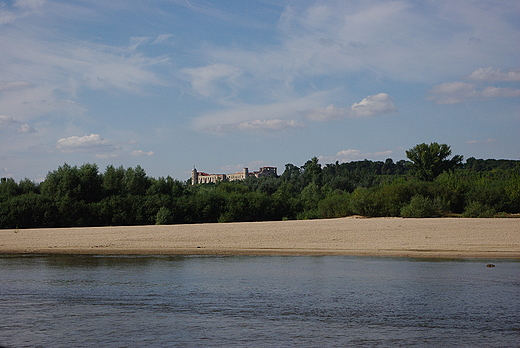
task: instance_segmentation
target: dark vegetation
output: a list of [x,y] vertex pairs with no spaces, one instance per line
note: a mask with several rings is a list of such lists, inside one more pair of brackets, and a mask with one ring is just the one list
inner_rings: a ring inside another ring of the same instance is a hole
[[449,159],[451,152],[447,146],[433,143],[418,145],[406,153],[411,161],[361,161],[320,165],[317,158],[312,158],[300,167],[287,163],[281,177],[249,178],[243,181],[225,182],[192,186],[189,180],[184,182],[167,177],[153,178],[147,176],[143,167],[128,168],[109,166],[101,174],[96,164],[85,164],[79,167],[65,164],[47,175],[43,182],[35,183],[27,179],[17,182],[9,178],[2,178],[0,182],[0,228],[58,227],[81,226],[194,223],[327,218],[360,215],[371,217],[382,216],[425,217],[443,216],[486,217],[509,216],[520,213],[520,161],[470,158],[463,164],[461,155]]

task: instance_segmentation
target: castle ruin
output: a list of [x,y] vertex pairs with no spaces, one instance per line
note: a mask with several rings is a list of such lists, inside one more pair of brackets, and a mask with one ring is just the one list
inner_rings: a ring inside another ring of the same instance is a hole
[[193,169],[191,173],[191,179],[192,185],[199,184],[210,183],[214,183],[224,181],[230,181],[243,180],[248,177],[252,176],[257,178],[267,176],[272,176],[277,177],[277,167],[261,167],[259,171],[249,172],[248,168],[244,168],[243,172],[238,172],[231,174],[210,174],[202,172],[198,172],[196,168]]

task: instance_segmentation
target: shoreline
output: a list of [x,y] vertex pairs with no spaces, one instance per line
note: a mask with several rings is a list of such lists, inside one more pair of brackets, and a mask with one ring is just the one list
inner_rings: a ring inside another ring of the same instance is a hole
[[520,259],[520,219],[494,218],[371,218],[348,217],[334,219],[200,224],[64,228],[0,230],[0,254],[65,254],[98,255],[291,255],[309,256],[328,255],[437,258],[496,258]]

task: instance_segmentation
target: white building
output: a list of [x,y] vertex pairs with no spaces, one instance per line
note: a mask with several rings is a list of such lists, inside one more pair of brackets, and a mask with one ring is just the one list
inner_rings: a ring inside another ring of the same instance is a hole
[[244,168],[243,172],[238,172],[231,174],[210,174],[202,172],[198,172],[196,168],[193,169],[191,175],[192,185],[198,184],[209,183],[214,183],[222,181],[228,181],[243,180],[250,176],[259,177],[268,176],[272,176],[277,177],[277,167],[261,167],[259,171],[251,172],[248,171],[248,168]]

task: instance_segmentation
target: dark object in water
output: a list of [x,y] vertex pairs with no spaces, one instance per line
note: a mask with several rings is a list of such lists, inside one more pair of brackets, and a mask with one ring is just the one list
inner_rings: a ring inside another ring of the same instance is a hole
[[495,265],[493,264],[487,264],[486,267],[495,267]]

